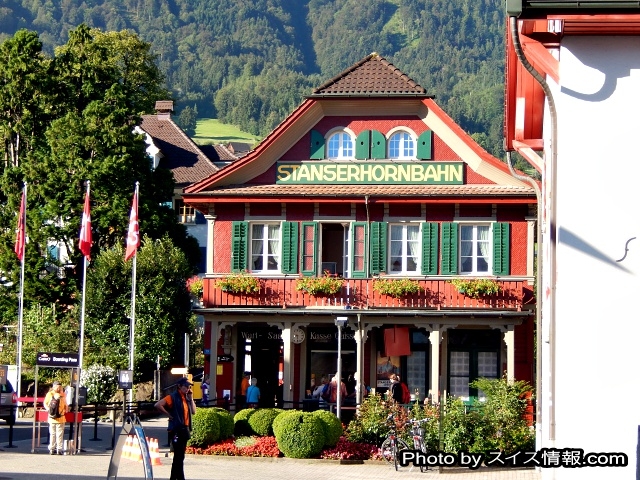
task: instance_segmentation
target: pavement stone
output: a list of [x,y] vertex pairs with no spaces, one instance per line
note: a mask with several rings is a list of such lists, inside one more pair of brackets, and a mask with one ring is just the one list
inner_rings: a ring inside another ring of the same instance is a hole
[[[338,478],[342,480],[357,480],[394,477],[403,480],[435,478],[445,480],[540,480],[541,474],[534,469],[504,469],[484,467],[472,471],[464,468],[445,468],[440,472],[433,470],[421,473],[417,467],[402,468],[396,472],[393,467],[377,461],[368,461],[361,464],[348,464],[333,460],[273,458],[257,458],[187,455],[185,462],[185,475],[188,480],[245,480],[250,477],[268,480],[299,480],[323,478]],[[8,448],[8,427],[0,424],[0,480],[41,480],[51,478],[75,480],[91,480],[106,479],[111,458],[112,424],[99,422],[96,436],[93,423],[83,423],[81,451],[74,455],[49,455],[45,441],[47,433],[47,424],[42,424],[41,441],[32,454],[32,424],[30,419],[20,419],[15,427],[20,429],[20,437],[14,432],[13,448]],[[166,419],[150,419],[142,422],[146,437],[159,439],[161,465],[153,466],[153,479],[169,479],[172,458],[167,445]],[[117,477],[124,480],[145,478],[142,464],[128,459],[121,459]],[[115,433],[119,435],[121,424],[116,424]]]

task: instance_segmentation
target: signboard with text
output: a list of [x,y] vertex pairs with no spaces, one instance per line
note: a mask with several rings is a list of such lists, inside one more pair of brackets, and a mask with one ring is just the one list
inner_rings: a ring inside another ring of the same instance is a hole
[[76,353],[62,353],[38,352],[36,359],[36,365],[40,366],[55,367],[60,367],[75,368],[79,366],[79,355]]

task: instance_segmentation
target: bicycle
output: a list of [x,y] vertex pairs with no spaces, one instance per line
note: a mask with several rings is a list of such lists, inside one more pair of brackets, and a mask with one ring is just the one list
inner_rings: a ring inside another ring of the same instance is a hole
[[[415,450],[422,453],[426,455],[427,453],[427,446],[424,439],[425,429],[420,427],[420,423],[424,423],[430,420],[426,418],[421,420],[410,420],[407,424],[411,426],[411,433]],[[428,466],[420,464],[420,471],[422,472],[428,470]]]
[[390,464],[393,464],[396,471],[398,470],[398,453],[404,450],[409,450],[409,446],[402,439],[397,437],[397,428],[394,421],[393,415],[392,414],[387,417],[386,423],[391,427],[386,439],[382,442],[381,449],[381,454],[385,461]]

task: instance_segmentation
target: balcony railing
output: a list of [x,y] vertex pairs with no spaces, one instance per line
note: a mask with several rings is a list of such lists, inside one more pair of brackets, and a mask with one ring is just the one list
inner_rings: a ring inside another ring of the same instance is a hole
[[502,309],[521,310],[524,303],[531,301],[532,290],[527,281],[498,281],[501,287],[500,293],[477,298],[471,298],[459,293],[454,286],[444,279],[432,280],[419,280],[420,292],[399,298],[383,295],[373,290],[373,279],[346,279],[341,291],[336,295],[315,296],[296,289],[297,278],[260,279],[260,292],[251,294],[237,294],[223,291],[216,286],[216,278],[204,278],[204,307],[269,307],[292,308],[334,307],[339,308],[349,307],[355,309],[378,308],[452,309]]

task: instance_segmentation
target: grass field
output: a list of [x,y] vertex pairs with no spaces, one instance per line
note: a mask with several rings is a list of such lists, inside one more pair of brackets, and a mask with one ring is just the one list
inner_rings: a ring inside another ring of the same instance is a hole
[[225,144],[232,141],[242,142],[251,144],[252,146],[258,142],[259,138],[251,134],[242,131],[235,126],[221,123],[216,119],[197,119],[196,134],[193,138],[194,142],[201,145],[212,144]]

